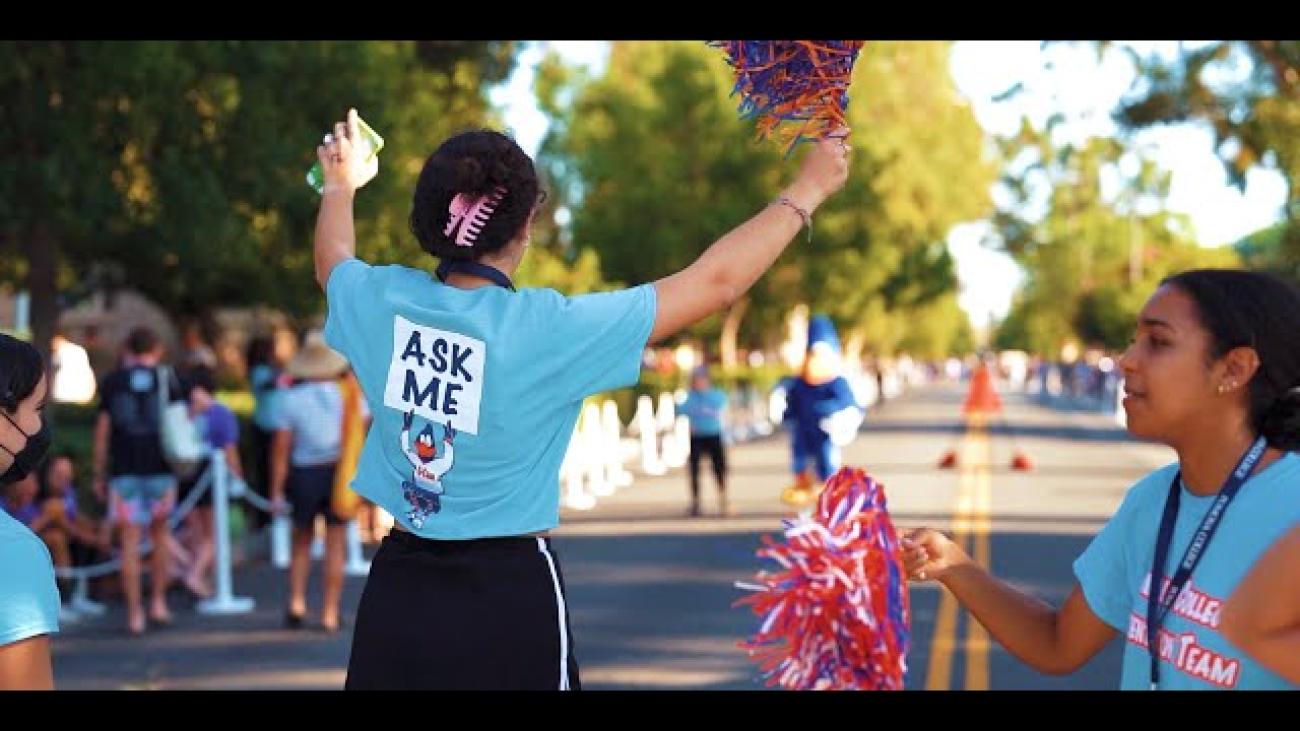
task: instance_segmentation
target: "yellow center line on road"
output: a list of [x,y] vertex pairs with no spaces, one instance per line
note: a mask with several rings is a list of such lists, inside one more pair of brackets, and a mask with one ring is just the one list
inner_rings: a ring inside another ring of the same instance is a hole
[[[958,490],[954,500],[953,540],[972,556],[977,563],[987,569],[991,562],[991,547],[989,539],[991,524],[991,501],[990,444],[983,416],[974,413],[967,419],[968,430],[963,440]],[[943,590],[931,643],[926,685],[926,690],[945,690],[952,687],[952,665],[959,606],[951,592]],[[966,652],[965,688],[969,690],[986,690],[989,686],[988,653],[989,639],[985,629],[972,618],[968,618],[963,648]]]
[[[941,597],[930,648],[926,690],[945,690],[951,688],[952,662],[958,615],[958,604],[951,593],[941,589]],[[972,506],[973,475],[969,468],[973,454],[971,441],[968,436],[963,438],[960,448],[960,466],[958,488],[954,500],[952,535],[954,542],[966,549],[966,537],[969,527],[968,514]]]
[[[977,495],[972,528],[975,547],[973,559],[988,571],[991,567],[991,545],[990,541],[991,523],[991,446],[987,429],[980,424],[970,436],[980,454],[973,467]],[[966,624],[966,649],[967,655],[965,685],[965,690],[989,690],[989,670],[988,661],[989,637],[984,627],[968,614]]]

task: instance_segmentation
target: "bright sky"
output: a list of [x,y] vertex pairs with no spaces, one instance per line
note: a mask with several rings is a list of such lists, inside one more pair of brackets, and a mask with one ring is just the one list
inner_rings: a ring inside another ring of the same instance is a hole
[[[991,133],[1013,134],[1025,114],[1038,126],[1056,111],[1064,114],[1067,121],[1060,130],[1062,140],[1081,142],[1089,136],[1116,133],[1111,113],[1129,88],[1133,74],[1131,64],[1121,52],[1108,53],[1099,67],[1092,45],[1058,44],[1043,50],[1038,41],[962,41],[954,45],[950,67],[958,88],[972,104],[978,121]],[[1209,245],[1227,244],[1279,220],[1286,193],[1284,180],[1278,172],[1258,168],[1248,174],[1246,195],[1229,186],[1223,167],[1213,151],[1213,135],[1207,125],[1186,124],[1144,130],[1133,139],[1137,148],[1173,174],[1168,205],[1172,210],[1189,214],[1201,241]],[[955,227],[948,237],[963,288],[960,300],[977,327],[1005,314],[1022,274],[1012,259],[979,243],[990,233],[986,223],[974,222]],[[490,95],[505,111],[505,120],[526,152],[534,154],[544,135],[548,120],[536,107],[532,93],[533,69],[550,47],[571,63],[584,64],[598,72],[607,61],[607,41],[548,41],[529,45],[521,54],[515,75]],[[1171,55],[1177,42],[1126,42],[1143,54],[1154,50]],[[1000,104],[992,98],[1021,82],[1024,92]],[[1122,164],[1133,168],[1138,161],[1131,153]],[[1117,174],[1104,184],[1115,191],[1119,179]]]

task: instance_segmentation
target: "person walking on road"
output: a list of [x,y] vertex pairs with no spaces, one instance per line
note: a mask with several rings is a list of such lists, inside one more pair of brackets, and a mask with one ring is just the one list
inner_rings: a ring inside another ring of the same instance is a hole
[[724,439],[724,419],[728,403],[726,392],[712,386],[707,367],[701,366],[692,373],[691,388],[678,411],[687,416],[690,424],[690,443],[689,468],[691,499],[690,515],[695,518],[701,515],[699,476],[701,459],[704,455],[708,456],[716,480],[720,513],[726,517],[733,514],[726,491],[727,466]]

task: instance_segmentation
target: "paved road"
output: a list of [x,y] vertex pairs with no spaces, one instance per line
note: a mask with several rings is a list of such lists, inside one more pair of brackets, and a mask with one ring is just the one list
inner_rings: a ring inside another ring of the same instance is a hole
[[[680,471],[658,478],[643,477],[586,512],[566,512],[555,542],[565,568],[584,685],[592,689],[761,689],[753,667],[735,644],[756,628],[749,610],[730,607],[741,594],[731,582],[751,577],[760,565],[754,554],[763,533],[776,533],[786,510],[776,497],[787,481],[788,452],[782,438],[770,438],[731,449],[734,518],[717,517],[710,474],[706,479],[705,517],[685,518],[687,487]],[[860,438],[846,451],[846,463],[865,468],[885,484],[893,516],[901,528],[929,525],[955,531],[994,573],[1056,604],[1072,587],[1071,563],[1119,503],[1126,488],[1139,477],[1173,457],[1165,447],[1136,443],[1101,415],[1043,409],[1018,395],[1005,396],[1006,418],[969,432],[958,416],[962,390],[956,386],[919,389],[874,411]],[[237,617],[203,617],[182,608],[174,625],[135,640],[121,635],[122,611],[68,628],[55,642],[56,681],[65,688],[341,688],[350,636],[279,628],[285,592],[283,573],[253,559],[236,574],[236,590],[259,600],[255,612]],[[935,584],[913,587],[913,648],[909,658],[908,688],[1104,689],[1118,686],[1119,641],[1076,674],[1062,679],[1040,676],[1006,654]],[[1010,470],[1012,448],[1024,449],[1036,464],[1031,473]],[[962,469],[941,471],[934,465],[950,447],[962,455]],[[356,607],[362,580],[349,579],[344,607]]]

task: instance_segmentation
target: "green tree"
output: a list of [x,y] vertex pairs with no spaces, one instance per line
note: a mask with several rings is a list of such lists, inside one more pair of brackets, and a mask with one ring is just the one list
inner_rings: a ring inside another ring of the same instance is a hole
[[1288,223],[1283,221],[1250,234],[1232,246],[1250,269],[1285,270],[1285,261],[1283,249]]
[[[686,267],[718,237],[760,208],[777,188],[781,168],[779,150],[753,144],[751,131],[735,114],[729,73],[715,51],[700,43],[670,42],[618,42],[613,45],[605,74],[596,80],[566,69],[554,58],[548,59],[539,74],[538,91],[542,108],[552,114],[553,126],[542,146],[541,163],[557,182],[562,197],[574,210],[572,234],[576,247],[596,251],[604,279],[631,284],[650,282]],[[728,312],[733,343],[740,318],[753,302],[771,300],[762,282]],[[708,322],[693,330],[698,338],[709,330]],[[734,344],[722,348],[734,353]]]
[[0,199],[0,249],[11,255],[0,276],[23,282],[32,293],[34,341],[45,350],[58,315],[60,280],[88,288],[131,284],[177,315],[196,316],[217,305],[262,302],[304,315],[321,306],[310,270],[316,197],[302,179],[326,126],[354,104],[389,143],[381,159],[385,171],[357,201],[358,236],[362,253],[379,259],[408,260],[415,255],[405,232],[412,183],[433,142],[460,127],[482,123],[489,116],[483,85],[505,78],[513,62],[514,44],[489,42],[0,42],[0,47]]
[[[1188,233],[1191,228],[1186,216],[1169,213],[1164,203],[1169,191],[1170,176],[1146,161],[1117,200],[1107,200],[1102,194],[1101,182],[1105,168],[1115,166],[1127,149],[1118,139],[1093,137],[1081,145],[1055,144],[1052,133],[1059,120],[1051,120],[1041,131],[1026,122],[1015,137],[1001,141],[1005,158],[1012,161],[1002,178],[1013,195],[1014,205],[993,216],[1003,247],[1027,270],[1027,281],[995,337],[995,344],[1054,357],[1067,342],[1121,349],[1131,333],[1138,310],[1162,277],[1180,270],[1202,266],[1237,266],[1238,260],[1233,250],[1200,248]],[[1040,219],[1031,219],[1024,211],[1040,186],[1046,186],[1048,209]],[[1139,198],[1154,203],[1154,212],[1141,216],[1136,208]]]
[[968,315],[960,306],[956,291],[948,291],[923,305],[913,309],[910,323],[901,336],[898,349],[917,358],[936,360],[952,355],[962,355],[975,351],[975,339]]
[[948,68],[951,44],[947,42],[868,42],[855,69],[847,118],[853,130],[853,169],[845,190],[827,202],[806,257],[802,285],[815,309],[829,313],[846,332],[848,349],[866,348],[884,354],[893,353],[921,307],[957,287],[955,272],[944,241],[954,224],[981,219],[993,211],[990,188],[997,175],[996,160],[988,152],[988,142],[969,105],[960,98]]
[[[831,315],[846,333],[851,347],[892,351],[901,341],[912,312],[957,287],[944,241],[953,223],[981,218],[992,209],[989,190],[997,169],[986,157],[984,135],[968,106],[959,99],[947,67],[950,43],[869,43],[858,61],[849,109],[853,169],[849,184],[815,215],[811,242],[796,241],[752,290],[723,317],[701,323],[693,331],[697,337],[720,337],[725,360],[737,341],[752,346],[771,346],[790,307],[802,302]],[[620,42],[612,46],[608,70],[595,80],[565,69],[553,59],[539,76],[539,97],[556,120],[540,156],[574,210],[573,236],[577,247],[597,249],[605,278],[630,283],[651,281],[686,266],[716,239],[767,203],[798,162],[781,160],[779,145],[753,142],[753,127],[737,115],[732,73],[718,51],[698,42]]]
[[519,286],[551,288],[568,295],[607,290],[616,288],[616,284],[602,279],[598,255],[591,249],[581,251],[572,262],[566,260],[562,255],[551,250],[534,245],[528,255],[524,257],[515,278]]
[[1215,135],[1214,144],[1232,183],[1244,190],[1248,171],[1260,164],[1277,170],[1286,179],[1288,190],[1281,241],[1276,258],[1267,262],[1271,267],[1300,281],[1300,152],[1300,41],[1253,41],[1220,41],[1184,49],[1171,61],[1157,57],[1143,58],[1131,53],[1139,75],[1139,92],[1120,107],[1116,116],[1129,130],[1192,120],[1208,123]]

